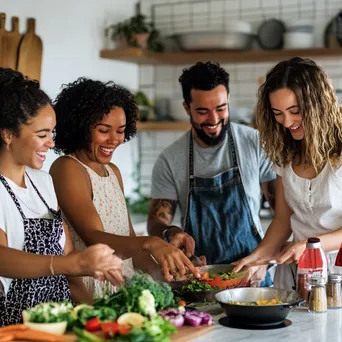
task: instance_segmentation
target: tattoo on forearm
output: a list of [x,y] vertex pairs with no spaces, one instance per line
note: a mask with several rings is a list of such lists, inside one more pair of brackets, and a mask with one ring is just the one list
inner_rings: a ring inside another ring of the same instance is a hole
[[159,200],[153,200],[153,205],[154,209],[153,212],[155,217],[159,220],[165,224],[171,224],[174,216],[177,204],[177,201],[171,200],[161,199],[157,199]]

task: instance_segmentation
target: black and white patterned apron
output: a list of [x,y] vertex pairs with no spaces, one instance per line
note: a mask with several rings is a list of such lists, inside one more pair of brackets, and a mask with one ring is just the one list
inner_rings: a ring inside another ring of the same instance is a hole
[[[53,276],[29,279],[13,279],[9,287],[7,295],[0,297],[0,326],[19,323],[22,321],[22,311],[43,302],[50,302],[71,301],[69,285],[65,275],[56,275]],[[23,219],[24,229],[24,242],[23,251],[30,253],[44,255],[63,255],[64,251],[59,242],[63,232],[63,223],[60,211],[56,211],[50,208],[28,175],[27,175],[33,187],[44,204],[53,215],[55,219],[35,218],[26,218],[18,201],[12,190],[4,177],[0,173],[0,180],[12,198]]]

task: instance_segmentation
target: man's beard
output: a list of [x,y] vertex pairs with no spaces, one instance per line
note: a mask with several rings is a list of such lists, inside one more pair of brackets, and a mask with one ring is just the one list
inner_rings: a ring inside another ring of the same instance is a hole
[[226,124],[224,124],[224,119],[221,120],[219,124],[220,125],[222,126],[219,135],[215,136],[211,136],[206,133],[202,128],[202,127],[206,126],[211,126],[207,124],[200,124],[201,128],[197,128],[194,123],[191,117],[190,118],[191,123],[196,133],[198,138],[205,144],[209,146],[215,146],[217,145],[223,141],[226,135],[228,127],[229,122],[228,120]]

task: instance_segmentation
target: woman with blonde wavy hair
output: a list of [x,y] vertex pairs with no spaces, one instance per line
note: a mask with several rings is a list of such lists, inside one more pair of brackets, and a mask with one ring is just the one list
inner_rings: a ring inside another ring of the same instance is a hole
[[[266,153],[274,164],[274,169],[277,174],[275,216],[263,240],[252,254],[239,261],[235,271],[246,265],[260,263],[270,258],[275,259],[278,264],[274,281],[274,287],[292,289],[296,286],[296,267],[300,257],[305,248],[307,238],[314,236],[320,238],[322,246],[327,253],[330,266],[334,264],[336,253],[342,241],[342,165],[341,161],[342,143],[342,111],[338,104],[334,90],[327,76],[313,60],[296,57],[277,64],[267,75],[266,80],[259,90],[256,119],[261,141]],[[292,243],[287,241],[293,233]]]

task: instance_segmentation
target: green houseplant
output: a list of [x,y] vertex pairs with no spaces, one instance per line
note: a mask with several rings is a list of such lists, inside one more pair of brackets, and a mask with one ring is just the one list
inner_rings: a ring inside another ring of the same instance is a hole
[[116,41],[118,48],[125,48],[129,46],[138,47],[155,51],[163,51],[164,47],[160,40],[160,35],[158,30],[156,30],[152,22],[147,22],[145,16],[141,14],[137,14],[125,20],[109,27],[113,29],[112,40]]

